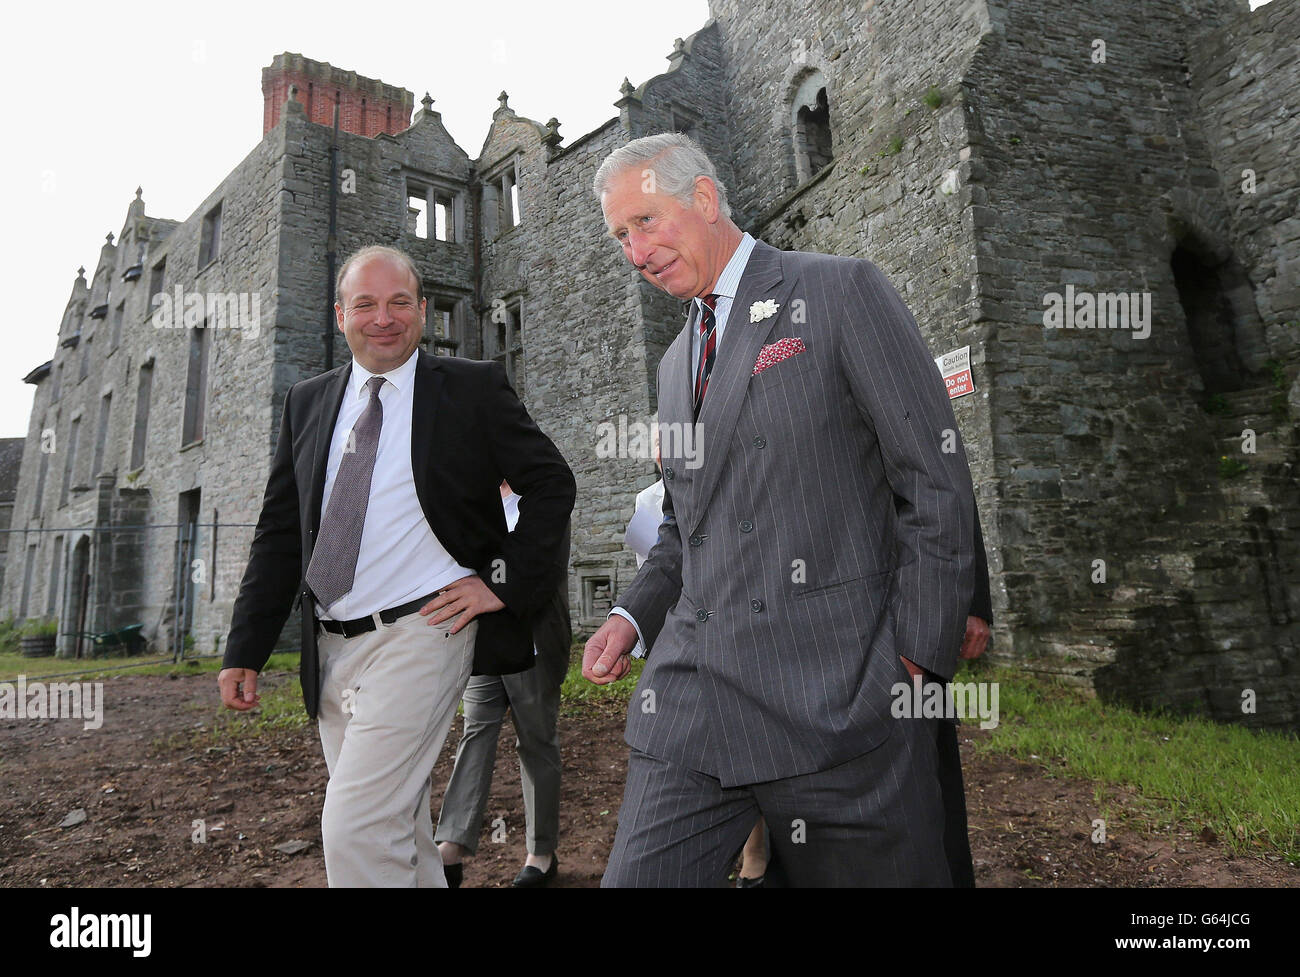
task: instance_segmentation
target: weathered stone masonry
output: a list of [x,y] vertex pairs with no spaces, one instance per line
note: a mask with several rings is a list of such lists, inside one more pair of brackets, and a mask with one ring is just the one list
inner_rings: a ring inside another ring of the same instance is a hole
[[[953,402],[973,472],[993,578],[996,657],[1093,685],[1106,697],[1291,729],[1300,715],[1300,568],[1296,423],[1300,413],[1300,181],[1297,177],[1300,3],[1278,0],[1252,13],[1243,0],[1053,3],[1001,0],[856,3],[711,0],[711,21],[673,48],[666,73],[620,89],[615,118],[565,145],[558,124],[518,117],[503,92],[488,136],[474,160],[449,137],[427,96],[408,124],[412,93],[289,53],[264,70],[265,138],[183,223],[148,218],[138,196],[116,241],[106,244],[90,280],[76,280],[54,357],[28,377],[38,385],[13,517],[3,606],[16,613],[29,545],[37,544],[29,613],[80,614],[78,585],[88,582],[88,630],[141,621],[160,650],[177,633],[176,527],[110,536],[95,527],[183,523],[197,488],[200,524],[254,522],[286,389],[324,369],[332,108],[339,102],[337,254],[377,240],[413,253],[431,298],[428,345],[442,353],[502,359],[535,419],[559,445],[579,480],[570,592],[576,622],[590,632],[635,571],[621,539],[635,493],[656,478],[652,459],[596,457],[597,425],[654,418],[657,362],[683,323],[680,305],[640,280],[607,236],[589,186],[599,161],[626,140],[658,131],[690,131],[715,159],[739,224],[778,247],[867,256],[902,292],[934,354],[970,345],[976,393]],[[203,439],[181,449],[191,335],[148,325],[151,269],[165,258],[165,288],[258,293],[261,332],[213,331]],[[197,590],[187,630],[201,651],[222,641],[252,530],[222,526],[212,580]],[[1066,291],[1149,294],[1150,336],[1127,329],[1045,329],[1045,298]],[[154,364],[145,465],[130,469],[140,367]],[[219,257],[199,268],[206,219],[221,205]],[[91,472],[103,394],[113,395],[101,469]],[[80,433],[66,504],[60,492],[74,419]],[[94,368],[79,380],[80,358],[92,340]],[[53,430],[56,449],[42,462],[42,432]],[[111,336],[116,305],[125,307],[120,342]]]

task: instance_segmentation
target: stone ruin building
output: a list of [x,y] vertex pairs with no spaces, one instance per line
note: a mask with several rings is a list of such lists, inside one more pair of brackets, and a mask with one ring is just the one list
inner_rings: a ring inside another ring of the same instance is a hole
[[[740,226],[777,247],[869,257],[905,296],[935,357],[968,348],[972,390],[952,400],[972,469],[992,576],[995,659],[1085,682],[1112,700],[1292,729],[1300,716],[1300,571],[1297,421],[1300,417],[1300,97],[1300,2],[1277,0],[1251,13],[1245,0],[799,2],[710,0],[709,22],[673,47],[665,73],[620,89],[610,121],[574,139],[514,112],[504,91],[475,157],[451,139],[427,94],[416,111],[412,92],[287,52],[263,69],[264,138],[183,220],[149,216],[140,190],[90,270],[77,272],[51,359],[25,377],[37,386],[16,497],[0,613],[59,617],[63,632],[96,632],[140,622],[154,651],[219,652],[247,555],[287,388],[348,357],[331,319],[331,263],[365,242],[394,243],[416,256],[430,302],[425,344],[434,353],[501,360],[533,416],[559,446],[578,477],[570,590],[576,628],[589,634],[635,571],[621,538],[637,492],[656,478],[653,459],[598,457],[598,426],[653,419],[658,360],[683,323],[681,305],[639,279],[606,235],[590,183],[599,161],[630,138],[671,129],[694,135],[716,161]],[[187,296],[206,296],[186,319]]]

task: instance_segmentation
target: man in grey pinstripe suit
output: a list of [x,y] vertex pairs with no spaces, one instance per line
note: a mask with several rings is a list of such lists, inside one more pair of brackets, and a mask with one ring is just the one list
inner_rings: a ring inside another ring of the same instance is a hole
[[891,717],[891,687],[913,675],[946,682],[954,673],[974,584],[973,495],[967,462],[942,380],[907,308],[882,274],[866,260],[776,250],[745,234],[731,221],[724,190],[707,158],[687,136],[667,134],[633,141],[603,162],[594,185],[610,233],[648,282],[691,304],[687,323],[659,365],[659,424],[698,425],[698,443],[661,440],[665,498],[658,543],[610,617],[586,645],[583,674],[598,684],[616,680],[630,669],[629,654],[651,652],[628,712],[629,771],[604,886],[716,886],[761,812],[793,885],[948,885],[933,719]]

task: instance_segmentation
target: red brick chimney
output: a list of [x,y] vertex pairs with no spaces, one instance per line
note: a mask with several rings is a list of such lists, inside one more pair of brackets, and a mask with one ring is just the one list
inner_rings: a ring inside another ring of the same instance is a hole
[[292,85],[297,85],[297,100],[304,105],[308,121],[332,126],[334,105],[340,105],[340,130],[372,138],[381,133],[395,134],[409,128],[414,99],[410,91],[289,52],[274,56],[271,66],[262,70],[262,89],[264,96],[264,135],[279,122]]

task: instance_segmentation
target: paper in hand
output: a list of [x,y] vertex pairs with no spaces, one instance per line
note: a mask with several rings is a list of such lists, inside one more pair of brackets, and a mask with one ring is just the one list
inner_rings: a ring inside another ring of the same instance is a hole
[[640,560],[648,558],[649,553],[658,540],[658,532],[663,516],[658,506],[649,505],[639,507],[634,514],[626,530],[625,544],[636,553]]

